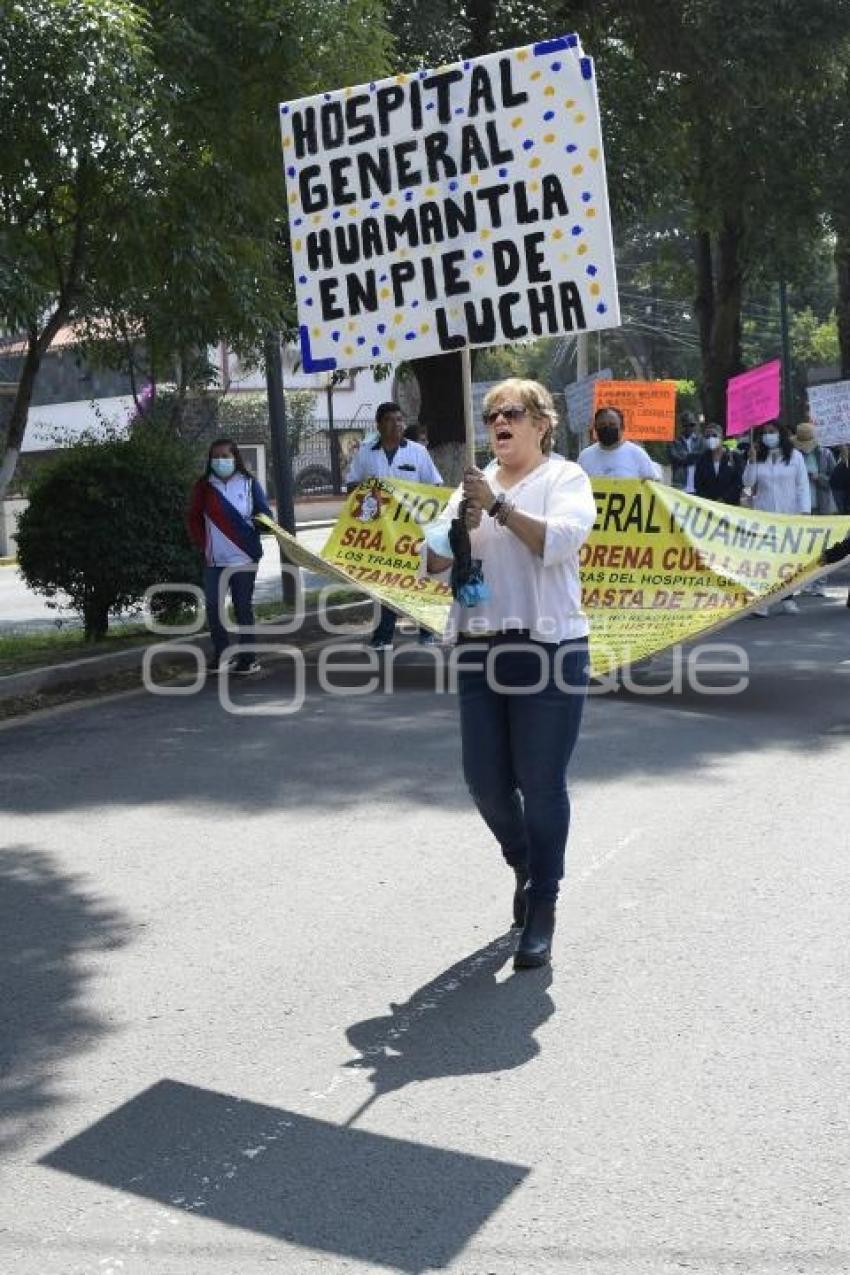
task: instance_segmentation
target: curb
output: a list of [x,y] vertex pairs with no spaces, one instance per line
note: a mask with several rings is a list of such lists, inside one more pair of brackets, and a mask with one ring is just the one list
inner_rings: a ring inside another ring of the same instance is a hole
[[[155,643],[147,643],[121,651],[86,659],[81,659],[0,677],[0,703],[49,692],[65,693],[90,686],[104,679],[141,668],[145,652]],[[300,647],[329,634],[319,619],[319,612],[307,611],[298,630],[282,638],[288,645]],[[371,601],[342,603],[327,608],[325,614],[334,623],[366,621],[371,617],[373,608]],[[164,644],[178,648],[188,642],[207,639],[209,634],[205,631],[183,637],[159,638]],[[279,640],[278,635],[260,633],[255,636],[258,643],[273,643]],[[288,615],[280,615],[280,621],[291,620]],[[260,628],[276,622],[271,620],[263,622]]]

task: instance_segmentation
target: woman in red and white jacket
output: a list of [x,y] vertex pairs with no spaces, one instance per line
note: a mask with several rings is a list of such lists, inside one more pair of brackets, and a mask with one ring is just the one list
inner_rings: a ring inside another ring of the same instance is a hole
[[[238,627],[250,629],[255,625],[252,603],[257,565],[263,552],[260,534],[253,522],[255,514],[272,515],[263,487],[248,470],[234,440],[220,437],[210,445],[205,471],[193,488],[187,516],[187,526],[191,541],[205,554],[204,587],[208,622],[215,655],[208,668],[212,672],[223,671],[229,664],[222,664],[223,651],[232,643],[224,624],[228,592],[232,598]],[[250,652],[240,653],[233,668],[235,674],[245,676],[259,671],[260,665]],[[251,643],[249,632],[240,637],[240,643]]]

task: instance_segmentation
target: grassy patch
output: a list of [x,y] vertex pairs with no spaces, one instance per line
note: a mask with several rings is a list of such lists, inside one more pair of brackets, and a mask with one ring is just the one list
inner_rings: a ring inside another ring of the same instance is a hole
[[140,624],[123,626],[98,643],[85,643],[82,629],[44,630],[0,633],[0,676],[84,658],[91,658],[121,650],[149,641],[152,635]]

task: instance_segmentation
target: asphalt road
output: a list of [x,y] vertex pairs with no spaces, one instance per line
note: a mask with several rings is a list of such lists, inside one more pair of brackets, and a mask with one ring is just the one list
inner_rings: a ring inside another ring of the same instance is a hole
[[[735,696],[663,691],[672,660],[659,660],[637,679],[641,687],[591,699],[573,772],[574,822],[553,970],[512,975],[507,925],[512,881],[463,790],[453,699],[428,689],[428,654],[412,654],[394,695],[326,696],[309,687],[298,715],[240,716],[224,714],[213,691],[170,700],[139,693],[46,714],[0,728],[2,1032],[0,1270],[21,1275],[242,1275],[445,1270],[453,1275],[830,1274],[850,1269],[850,1066],[848,788],[850,729],[850,613],[837,586],[828,601],[802,598],[802,615],[743,621],[722,636],[741,643],[751,667],[747,688]],[[283,665],[233,693],[242,708],[280,707],[292,698],[292,677]]]

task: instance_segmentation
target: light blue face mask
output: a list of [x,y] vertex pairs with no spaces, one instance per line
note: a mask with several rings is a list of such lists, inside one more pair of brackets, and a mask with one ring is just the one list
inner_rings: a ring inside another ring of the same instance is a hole
[[226,479],[233,475],[235,468],[235,461],[233,457],[215,457],[211,459],[210,465],[212,470],[215,475],[222,479]]

